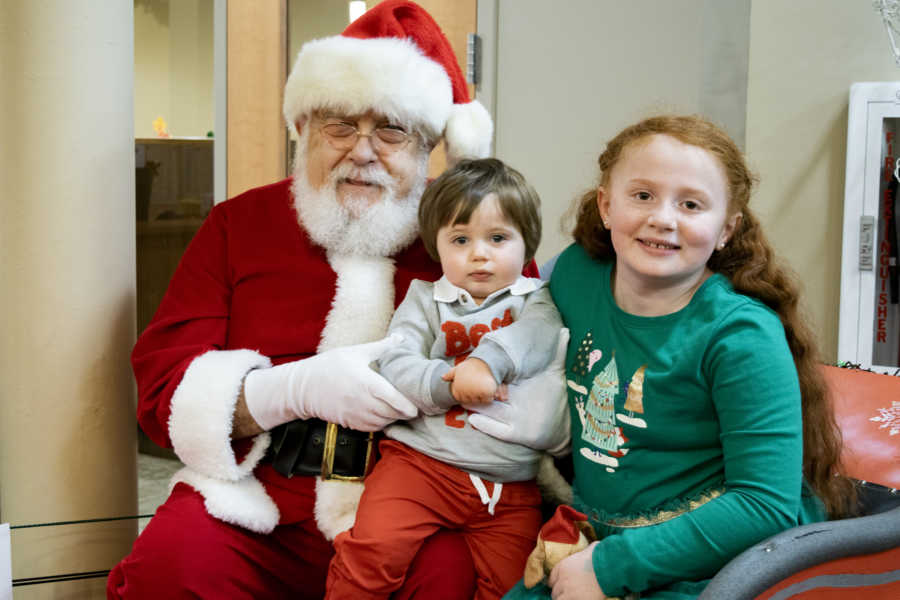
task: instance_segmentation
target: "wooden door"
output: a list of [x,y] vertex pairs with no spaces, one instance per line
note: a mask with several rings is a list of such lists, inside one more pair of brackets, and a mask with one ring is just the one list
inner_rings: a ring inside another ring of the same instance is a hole
[[227,0],[227,188],[226,197],[230,198],[248,189],[283,179],[287,172],[286,150],[287,146],[286,129],[282,115],[283,86],[286,78],[287,0]]

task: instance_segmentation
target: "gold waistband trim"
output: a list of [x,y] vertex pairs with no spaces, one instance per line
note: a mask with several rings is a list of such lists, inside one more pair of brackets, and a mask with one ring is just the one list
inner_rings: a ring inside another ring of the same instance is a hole
[[651,516],[642,516],[631,519],[615,519],[603,522],[603,524],[609,526],[617,528],[639,528],[659,524],[675,518],[681,515],[692,511],[713,499],[722,495],[724,489],[716,489],[705,493],[699,497],[687,503],[682,508],[661,511]]

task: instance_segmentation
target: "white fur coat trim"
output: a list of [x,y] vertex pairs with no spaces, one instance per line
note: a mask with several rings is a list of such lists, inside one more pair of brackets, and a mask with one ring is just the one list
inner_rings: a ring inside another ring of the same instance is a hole
[[317,351],[319,353],[335,348],[375,341],[384,337],[394,311],[395,290],[394,285],[395,266],[392,259],[384,257],[371,257],[355,255],[337,255],[328,253],[328,262],[337,275],[336,290]]
[[231,443],[234,411],[244,376],[253,369],[271,367],[271,362],[267,357],[250,350],[230,350],[226,351],[209,351],[195,358],[190,364],[172,397],[168,428],[173,447],[180,460],[189,468],[201,475],[227,481],[239,481],[251,474],[268,447],[271,438],[266,433],[255,437],[250,451],[240,464],[236,460]]
[[237,481],[229,481],[206,476],[188,467],[176,472],[170,483],[170,492],[177,482],[187,483],[204,497],[204,506],[210,515],[222,521],[239,526],[254,532],[264,534],[271,533],[280,521],[280,513],[274,501],[269,497],[261,483],[250,474]]
[[355,521],[356,512],[365,486],[362,482],[318,479],[316,483],[315,517],[317,525],[320,531],[327,540],[331,541],[340,533],[351,528]]
[[[318,352],[349,345],[375,341],[384,337],[394,311],[395,288],[394,283],[395,266],[392,259],[381,257],[349,256],[329,254],[328,260],[337,277],[335,296],[323,330]],[[315,516],[318,528],[329,541],[353,525],[358,504],[364,488],[363,483],[334,480],[325,481],[319,480],[316,486]]]

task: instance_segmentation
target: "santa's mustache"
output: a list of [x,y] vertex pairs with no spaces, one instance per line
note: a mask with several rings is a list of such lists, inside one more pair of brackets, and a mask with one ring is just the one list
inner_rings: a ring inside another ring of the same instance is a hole
[[394,180],[383,166],[376,164],[360,167],[352,164],[342,163],[334,168],[329,176],[329,184],[336,185],[343,182],[349,181],[388,188],[394,183]]

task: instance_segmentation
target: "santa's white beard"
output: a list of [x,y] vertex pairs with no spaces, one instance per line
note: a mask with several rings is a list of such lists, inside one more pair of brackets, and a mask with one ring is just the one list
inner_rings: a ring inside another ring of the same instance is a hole
[[[316,191],[309,183],[305,168],[306,162],[306,139],[304,134],[298,144],[298,154],[295,161],[293,188],[295,206],[302,226],[306,229],[313,241],[333,253],[348,255],[391,256],[411,244],[418,234],[417,214],[419,201],[425,186],[427,170],[427,155],[420,162],[414,185],[404,198],[395,198],[395,182],[380,165],[358,168],[342,162],[331,171],[327,180]],[[382,197],[373,203],[366,197],[347,197],[342,204],[337,198],[337,184],[340,179],[347,178],[362,179],[380,184],[383,190]]]

